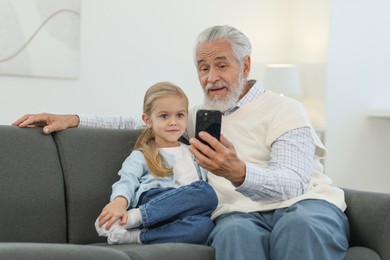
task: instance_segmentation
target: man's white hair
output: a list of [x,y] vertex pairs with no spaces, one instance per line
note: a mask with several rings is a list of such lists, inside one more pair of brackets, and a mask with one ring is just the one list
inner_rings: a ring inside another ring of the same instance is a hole
[[195,43],[194,54],[194,58],[195,64],[197,64],[196,57],[196,52],[199,46],[204,43],[220,40],[224,40],[224,39],[228,40],[231,44],[233,54],[237,61],[242,65],[246,56],[251,56],[252,47],[250,42],[247,36],[237,29],[233,27],[226,25],[221,26],[213,26],[206,29],[199,34],[197,38]]

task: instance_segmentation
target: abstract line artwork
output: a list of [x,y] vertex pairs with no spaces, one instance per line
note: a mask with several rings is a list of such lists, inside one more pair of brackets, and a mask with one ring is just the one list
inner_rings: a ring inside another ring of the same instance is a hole
[[0,0],[0,75],[9,75],[72,79],[77,79],[79,75],[80,23],[80,4],[81,0]]

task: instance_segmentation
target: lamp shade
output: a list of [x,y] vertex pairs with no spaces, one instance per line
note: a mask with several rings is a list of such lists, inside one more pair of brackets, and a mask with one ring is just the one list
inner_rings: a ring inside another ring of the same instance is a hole
[[263,83],[266,88],[271,90],[277,93],[285,95],[297,95],[301,93],[301,85],[299,76],[297,68],[294,64],[268,64],[265,68],[263,78]]

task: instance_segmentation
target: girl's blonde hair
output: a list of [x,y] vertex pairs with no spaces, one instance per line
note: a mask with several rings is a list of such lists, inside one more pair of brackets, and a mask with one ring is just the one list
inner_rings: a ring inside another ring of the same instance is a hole
[[[140,151],[144,154],[147,164],[152,175],[156,177],[167,177],[172,175],[172,168],[168,166],[159,152],[158,147],[155,141],[155,134],[152,128],[146,128],[140,135],[135,143],[134,148]],[[144,98],[143,109],[143,113],[150,117],[154,108],[154,102],[160,98],[168,96],[173,95],[177,96],[181,98],[185,101],[186,109],[187,114],[188,112],[188,99],[186,95],[181,88],[169,82],[160,82],[151,86],[146,92]]]

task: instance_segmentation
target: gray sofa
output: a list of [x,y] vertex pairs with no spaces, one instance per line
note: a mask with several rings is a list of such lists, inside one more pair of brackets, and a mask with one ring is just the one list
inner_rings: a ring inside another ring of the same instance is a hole
[[[94,227],[94,221],[109,198],[112,183],[118,179],[117,173],[123,161],[130,153],[139,131],[96,129],[71,129],[50,135],[44,135],[39,128],[22,129],[11,126],[0,126],[0,259],[152,259],[214,259],[214,251],[210,246],[173,243],[149,245],[125,245],[107,246],[104,238],[98,237]],[[351,246],[346,259],[390,259],[390,194],[376,193],[345,189],[348,207],[347,212],[351,229]]]

